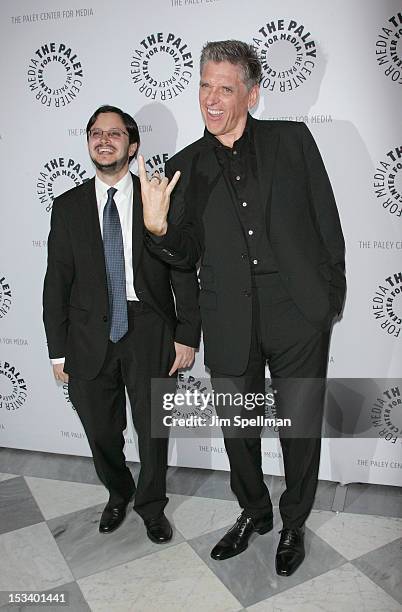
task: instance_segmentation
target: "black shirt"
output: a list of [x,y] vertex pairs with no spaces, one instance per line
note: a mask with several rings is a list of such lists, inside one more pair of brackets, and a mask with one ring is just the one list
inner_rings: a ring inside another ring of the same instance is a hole
[[248,249],[251,272],[256,275],[271,273],[277,271],[277,266],[267,234],[264,213],[265,209],[261,201],[260,188],[257,171],[257,161],[250,123],[248,115],[246,127],[241,137],[234,143],[232,148],[225,146],[212,134],[206,129],[204,134],[214,146],[215,153],[229,187],[242,227]]

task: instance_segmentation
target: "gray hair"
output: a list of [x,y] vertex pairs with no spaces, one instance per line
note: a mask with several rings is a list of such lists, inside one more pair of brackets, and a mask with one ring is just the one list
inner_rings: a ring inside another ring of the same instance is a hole
[[241,41],[235,40],[220,41],[207,42],[202,49],[200,61],[200,75],[207,61],[220,62],[226,61],[232,64],[241,66],[243,73],[243,81],[248,90],[260,82],[262,74],[262,67],[256,51],[253,46]]

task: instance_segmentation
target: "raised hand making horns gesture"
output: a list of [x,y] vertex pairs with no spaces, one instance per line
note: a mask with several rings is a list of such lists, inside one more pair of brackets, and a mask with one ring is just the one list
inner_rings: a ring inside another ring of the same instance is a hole
[[163,236],[167,230],[167,219],[170,203],[170,196],[180,177],[180,171],[176,171],[170,182],[167,177],[160,178],[159,172],[155,172],[152,177],[148,180],[143,156],[138,155],[138,170],[141,186],[141,190],[143,205],[144,224],[148,231],[157,236]]

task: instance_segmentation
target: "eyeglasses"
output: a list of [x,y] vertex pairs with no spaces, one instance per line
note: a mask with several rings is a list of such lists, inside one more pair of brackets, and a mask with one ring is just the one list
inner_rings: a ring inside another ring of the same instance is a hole
[[109,130],[104,130],[97,128],[89,130],[89,134],[92,140],[99,140],[105,135],[109,139],[114,140],[118,140],[122,139],[123,135],[128,135],[128,133],[118,128],[114,128]]

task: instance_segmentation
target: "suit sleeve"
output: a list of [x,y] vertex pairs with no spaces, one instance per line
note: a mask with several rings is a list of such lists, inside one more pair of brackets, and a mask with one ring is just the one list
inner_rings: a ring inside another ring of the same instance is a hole
[[[145,243],[150,252],[169,265],[170,271],[170,280],[175,297],[177,318],[178,320],[175,332],[175,341],[195,348],[199,346],[201,325],[198,301],[199,288],[196,270],[196,265],[200,257],[200,247],[197,235],[194,229],[191,214],[186,213],[186,208],[189,203],[186,199],[186,177],[182,175],[172,195],[168,219],[168,230],[166,235],[162,237],[153,236],[149,233],[145,233]],[[168,163],[165,168],[165,174],[170,180],[174,173]]]
[[[167,233],[162,237],[157,237],[147,233],[145,238],[148,249],[162,260],[177,269],[190,270],[195,268],[202,254],[203,235],[202,224],[199,214],[200,209],[197,205],[199,198],[199,191],[196,183],[196,179],[190,180],[191,175],[196,176],[191,171],[196,162],[196,157],[192,163],[191,169],[187,174],[183,173],[172,194],[171,203],[168,219],[168,226]],[[173,170],[168,162],[165,167],[165,174],[170,180],[177,169]]]
[[299,123],[302,128],[302,140],[303,152],[308,181],[310,200],[317,227],[330,260],[331,270],[331,300],[336,311],[340,312],[342,308],[346,284],[345,275],[345,244],[338,212],[331,184],[321,156],[312,134],[304,123]]
[[[196,270],[196,264],[199,258],[197,247],[193,242],[191,227],[187,232],[183,232],[185,244],[179,246],[173,257],[168,253],[172,252],[168,243],[167,261],[170,265],[170,275],[171,283],[175,297],[177,317],[178,321],[175,332],[175,341],[188,346],[198,348],[200,340],[201,328],[200,312],[198,302],[199,287]],[[186,224],[184,188],[183,187],[174,194],[168,220],[170,228],[177,228],[177,234],[180,240],[180,227]],[[170,179],[174,173],[167,167],[167,175]]]
[[63,214],[63,201],[56,198],[53,204],[51,219],[51,227],[48,239],[48,252],[47,269],[44,282],[43,299],[43,317],[48,344],[49,358],[57,358],[65,356],[67,335],[69,322],[68,317],[68,307],[70,299],[71,288],[74,276],[74,261],[70,238]]
[[177,342],[191,347],[198,348],[200,340],[200,334],[201,324],[198,300],[199,289],[196,270],[179,270],[171,268],[170,273],[171,284],[175,295],[177,322],[174,339]]

